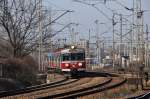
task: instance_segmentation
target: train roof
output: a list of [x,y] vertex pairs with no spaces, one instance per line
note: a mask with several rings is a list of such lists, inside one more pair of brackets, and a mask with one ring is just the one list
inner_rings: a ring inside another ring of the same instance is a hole
[[85,52],[84,48],[78,48],[70,49],[72,48],[68,48],[64,49],[60,49],[56,51],[52,52],[50,52],[49,51],[48,56],[58,55],[60,54],[71,53],[84,53]]
[[86,51],[82,48],[76,48],[74,49],[65,49],[61,50],[62,55],[64,53],[80,53],[81,51],[81,53]]
[[71,50],[69,49],[65,49],[61,50],[61,53],[67,53]]

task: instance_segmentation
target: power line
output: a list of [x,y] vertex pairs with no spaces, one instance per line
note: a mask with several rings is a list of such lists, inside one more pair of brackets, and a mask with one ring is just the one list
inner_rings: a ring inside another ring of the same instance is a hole
[[91,4],[83,1],[77,0],[73,0],[76,2],[77,2],[90,6],[94,8],[104,16],[106,17],[104,18],[107,18],[108,20],[112,20],[111,19],[108,15],[98,8],[95,4]]
[[72,11],[68,10],[66,11],[56,18],[49,23],[45,25],[44,24],[44,28],[52,24],[53,23],[54,23],[63,16],[67,14],[69,12],[74,12]]

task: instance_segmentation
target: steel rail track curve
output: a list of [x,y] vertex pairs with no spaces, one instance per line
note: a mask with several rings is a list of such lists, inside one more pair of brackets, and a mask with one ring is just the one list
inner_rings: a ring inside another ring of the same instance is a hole
[[129,99],[149,99],[150,97],[150,92],[147,92],[147,93],[137,96],[126,98]]
[[[113,79],[109,76],[109,79],[106,81],[100,84],[99,84],[89,87],[82,89],[78,90],[78,89],[73,91],[67,92],[56,94],[49,96],[38,98],[41,99],[46,99],[46,98],[50,99],[63,96],[70,95],[76,93],[81,92],[92,89],[92,88],[96,88],[97,87],[102,86],[111,82],[112,80]],[[108,76],[105,72],[103,75],[103,76],[108,77]]]
[[[103,83],[93,86],[82,89],[77,90],[63,93],[53,95],[45,97],[38,98],[41,99],[50,99],[54,98],[63,99],[71,99],[81,96],[89,95],[90,94],[103,91],[109,89],[119,86],[125,83],[126,81],[126,79],[124,79],[120,82],[116,84],[109,86],[107,86],[107,84],[111,82],[112,80],[112,78],[109,79],[109,80]],[[106,86],[107,87],[103,87],[104,86],[106,85]],[[101,88],[102,86],[103,88]]]
[[[89,95],[95,93],[104,91],[110,89],[117,87],[125,83],[126,81],[126,79],[125,79],[120,82],[113,85],[107,86],[107,84],[104,85],[105,86],[106,85],[106,87],[101,88],[101,86],[97,87],[94,89],[89,90],[85,92],[77,93],[73,95],[67,96],[59,99],[67,99],[65,98],[69,99],[67,98],[73,98],[83,96]],[[111,82],[110,81],[110,83],[111,83]]]
[[[12,97],[16,95],[19,95],[28,93],[36,91],[43,90],[51,88],[53,88],[69,84],[77,81],[81,79],[74,79],[73,81],[67,82],[68,79],[66,78],[61,81],[55,82],[48,84],[39,85],[37,86],[39,87],[35,86],[28,88],[20,90],[11,91],[0,93],[0,98],[5,97],[7,98],[7,96],[10,97],[8,96],[12,96]],[[86,74],[85,72],[83,76],[79,76],[82,77],[87,77],[88,76],[93,77],[101,75],[101,77],[108,77],[109,76],[109,78],[111,77],[110,76],[115,76],[116,78],[116,75],[107,73],[99,73],[95,72],[97,73],[93,72],[87,72]],[[104,84],[99,84],[97,85],[96,83],[96,86],[101,85],[101,86]],[[109,79],[110,81],[108,81],[108,83],[112,81],[111,80],[113,79]],[[91,87],[87,89],[93,88]],[[107,83],[106,80],[105,83]],[[94,75],[96,76],[93,76]]]
[[70,79],[66,78],[65,79],[55,82],[52,83],[39,85],[30,87],[24,89],[14,90],[2,92],[0,94],[0,98],[4,97],[17,95],[20,94],[29,93],[35,91],[42,90],[50,88],[52,88],[64,85],[72,83],[77,81],[80,79],[75,79],[72,81],[67,81]]

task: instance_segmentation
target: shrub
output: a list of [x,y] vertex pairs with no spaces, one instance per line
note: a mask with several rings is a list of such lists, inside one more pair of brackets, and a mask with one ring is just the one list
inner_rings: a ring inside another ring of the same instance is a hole
[[38,70],[36,62],[34,60],[31,56],[27,56],[23,58],[11,58],[6,60],[6,64],[4,68],[5,68],[5,73],[4,75],[5,77],[15,79],[21,82],[25,85],[27,86],[31,85],[36,84],[36,80],[37,68]]

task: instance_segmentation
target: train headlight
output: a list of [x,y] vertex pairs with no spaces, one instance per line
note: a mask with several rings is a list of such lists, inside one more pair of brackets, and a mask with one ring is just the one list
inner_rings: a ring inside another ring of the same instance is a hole
[[65,67],[69,67],[69,64],[67,63],[66,62]]
[[78,63],[79,66],[82,66],[82,63]]
[[71,66],[75,68],[77,66],[73,65]]
[[74,49],[75,47],[76,46],[71,46],[71,49]]

